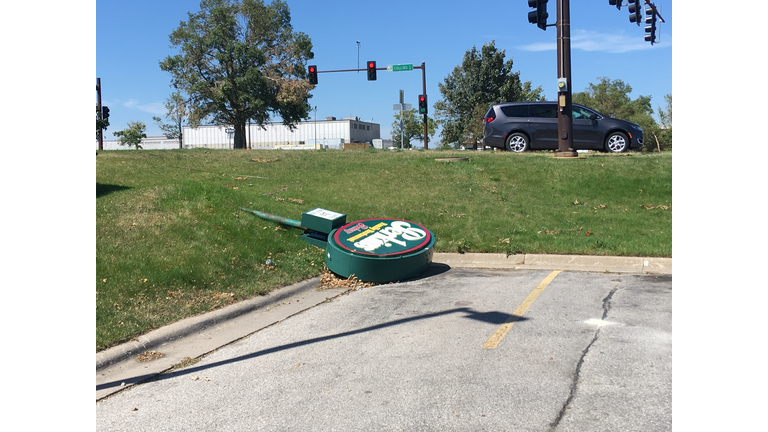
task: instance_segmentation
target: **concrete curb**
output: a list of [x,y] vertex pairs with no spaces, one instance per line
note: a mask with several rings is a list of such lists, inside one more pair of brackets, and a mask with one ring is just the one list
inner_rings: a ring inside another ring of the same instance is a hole
[[541,254],[518,254],[514,255],[473,253],[458,254],[446,253],[435,253],[433,257],[433,263],[442,263],[451,267],[470,268],[527,270],[537,269],[621,273],[662,274],[672,274],[672,258],[593,256]]
[[265,296],[243,301],[211,312],[187,318],[142,335],[135,340],[97,353],[96,358],[96,372],[143,352],[185,337],[221,323],[260,309],[264,309],[296,295],[318,288],[320,277],[315,277],[310,279],[276,290]]
[[[97,353],[96,396],[97,401],[157,376],[188,360],[193,360],[313,307],[347,293],[352,288],[320,288],[319,276],[273,291],[270,295],[240,302],[212,312],[185,319],[148,333],[128,343]],[[137,355],[146,351],[153,351],[160,356],[151,361],[140,361]]]

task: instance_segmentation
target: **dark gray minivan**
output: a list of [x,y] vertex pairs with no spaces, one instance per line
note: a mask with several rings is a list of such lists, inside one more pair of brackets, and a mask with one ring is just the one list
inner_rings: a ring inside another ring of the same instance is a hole
[[[528,150],[556,150],[558,146],[558,128],[557,113],[558,107],[555,102],[514,102],[493,104],[483,119],[483,145],[498,148],[504,148],[510,151],[521,152]],[[577,104],[572,104],[573,144],[574,150],[588,149],[618,153],[633,149],[640,149],[643,145],[643,132],[638,124],[605,116],[596,111]]]

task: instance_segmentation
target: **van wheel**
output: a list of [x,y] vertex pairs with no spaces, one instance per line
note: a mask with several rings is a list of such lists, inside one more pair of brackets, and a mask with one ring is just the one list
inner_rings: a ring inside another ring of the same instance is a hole
[[524,134],[520,133],[514,133],[508,137],[506,144],[506,149],[509,151],[518,152],[522,152],[527,151],[529,147],[528,138]]
[[626,151],[629,147],[629,140],[626,134],[619,132],[613,132],[607,137],[605,145],[606,151],[614,153],[620,153]]

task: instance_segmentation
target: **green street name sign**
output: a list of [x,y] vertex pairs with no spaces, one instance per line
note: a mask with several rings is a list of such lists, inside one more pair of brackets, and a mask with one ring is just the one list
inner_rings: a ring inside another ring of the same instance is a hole
[[400,64],[398,65],[389,65],[387,66],[387,70],[388,72],[407,71],[412,71],[413,69],[413,64]]

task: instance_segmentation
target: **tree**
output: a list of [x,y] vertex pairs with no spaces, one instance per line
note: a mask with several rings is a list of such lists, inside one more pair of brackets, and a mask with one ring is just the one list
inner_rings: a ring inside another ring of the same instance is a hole
[[142,138],[146,138],[145,130],[147,126],[142,122],[138,122],[128,121],[128,128],[123,130],[112,133],[119,138],[119,145],[135,145],[136,149],[142,149],[141,142]]
[[650,96],[640,96],[632,101],[629,95],[632,91],[632,87],[619,79],[615,80],[611,80],[605,77],[600,77],[597,84],[590,83],[586,91],[573,94],[573,102],[589,107],[611,117],[632,121],[637,117],[645,115],[649,116],[653,113]]
[[109,120],[107,117],[106,119],[102,118],[100,119],[99,111],[99,107],[100,106],[96,105],[96,138],[98,139],[100,131],[102,130],[106,130],[109,125]]
[[672,148],[672,95],[668,94],[664,96],[666,104],[666,110],[664,110],[660,107],[658,107],[658,116],[659,114],[661,124],[659,129],[654,136],[658,151],[669,149],[670,151]]
[[[634,122],[644,130],[644,151],[671,149],[671,129],[667,131],[657,123],[653,116],[653,111],[650,96],[639,96],[633,100],[629,96],[633,88],[619,79],[613,80],[602,76],[597,84],[590,83],[585,91],[573,94],[573,102],[589,107],[609,116]],[[671,124],[671,96],[667,95],[670,118]],[[663,116],[659,107],[661,118]]]
[[210,119],[214,124],[234,125],[234,148],[245,148],[245,129],[249,119],[262,126],[274,115],[281,116],[285,124],[292,130],[301,119],[308,118],[310,109],[308,102],[311,87],[306,79],[306,61],[314,57],[310,38],[302,32],[294,32],[290,22],[290,10],[285,2],[277,0],[266,6],[261,0],[201,0],[199,13],[188,13],[189,19],[170,34],[170,43],[180,50],[180,54],[169,56],[159,64],[161,69],[172,74],[172,86],[190,96],[188,103],[190,125],[197,126],[204,119]]
[[513,59],[505,60],[505,50],[498,51],[493,41],[482,46],[480,53],[474,46],[464,54],[462,64],[457,66],[438,86],[444,99],[436,102],[434,106],[437,123],[442,126],[442,143],[452,143],[457,147],[463,143],[474,147],[482,136],[482,118],[492,104],[500,102],[528,101],[543,100],[542,88],[531,89],[531,81],[521,82],[519,72],[512,72]]
[[186,102],[180,93],[176,91],[169,96],[165,103],[167,111],[165,117],[173,122],[168,124],[163,123],[160,117],[153,116],[153,119],[167,137],[173,139],[179,138],[179,148],[183,149],[183,121],[188,115]]
[[[415,139],[423,139],[423,120],[421,116],[417,116],[416,109],[398,111],[394,114],[395,120],[392,124],[392,136],[393,144],[399,147],[401,142],[401,136],[403,145],[407,148],[411,147],[410,142]],[[431,118],[427,116],[427,141],[430,142],[436,131],[436,126],[435,121]],[[403,122],[403,126],[401,129],[400,121],[402,117]]]

